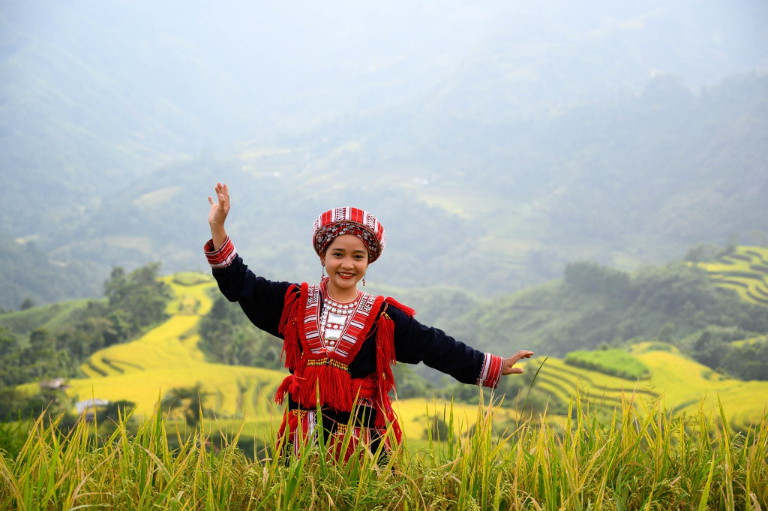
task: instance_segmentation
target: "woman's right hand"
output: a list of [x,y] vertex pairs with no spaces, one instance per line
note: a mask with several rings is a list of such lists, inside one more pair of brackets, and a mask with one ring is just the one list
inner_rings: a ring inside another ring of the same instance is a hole
[[208,197],[211,208],[209,214],[209,224],[212,228],[216,227],[223,228],[227,216],[230,208],[230,204],[228,188],[226,184],[217,183],[215,190],[218,201],[216,204],[211,196]]

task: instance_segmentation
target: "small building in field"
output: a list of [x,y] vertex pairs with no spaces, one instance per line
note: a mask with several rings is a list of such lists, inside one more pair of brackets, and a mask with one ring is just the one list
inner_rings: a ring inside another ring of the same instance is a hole
[[78,415],[83,416],[86,421],[93,421],[98,410],[109,405],[110,401],[96,398],[75,402],[75,407]]

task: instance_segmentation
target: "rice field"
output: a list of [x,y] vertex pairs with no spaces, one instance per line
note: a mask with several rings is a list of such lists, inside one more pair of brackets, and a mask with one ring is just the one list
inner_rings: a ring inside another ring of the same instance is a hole
[[744,299],[757,305],[768,306],[768,247],[746,246],[738,246],[733,253],[721,257],[717,263],[697,263],[697,266],[708,271],[718,286],[735,290]]
[[[196,331],[198,320],[212,308],[211,292],[215,292],[215,283],[208,274],[185,273],[164,277],[176,297],[168,304],[169,319],[134,342],[109,347],[94,354],[81,368],[88,378],[70,380],[68,394],[78,400],[97,398],[111,401],[128,400],[137,404],[136,415],[150,416],[160,396],[175,387],[191,387],[200,382],[207,394],[203,405],[223,420],[244,418],[246,430],[266,432],[281,412],[275,409],[270,398],[284,377],[285,372],[252,367],[232,366],[208,362],[198,347],[199,336]],[[744,382],[726,378],[683,356],[671,345],[661,351],[658,344],[644,343],[633,346],[632,354],[650,370],[650,377],[636,382],[590,370],[567,365],[561,360],[550,357],[537,378],[536,385],[566,404],[577,391],[605,414],[611,414],[627,394],[634,392],[638,400],[648,402],[660,399],[669,410],[690,413],[702,406],[711,410],[720,395],[725,412],[735,428],[745,430],[749,424],[759,422],[768,401],[768,382]],[[447,403],[422,399],[397,400],[398,411],[405,433],[417,444],[423,440],[426,414],[442,413]],[[469,428],[474,419],[473,406],[455,403],[456,416]],[[528,362],[528,370],[536,370],[541,360]],[[502,410],[506,422],[514,418],[514,412]]]
[[[632,354],[650,369],[650,377],[634,382],[598,372],[566,365],[561,359],[549,358],[539,374],[534,385],[566,403],[577,391],[593,405],[608,413],[621,404],[626,395],[634,393],[638,401],[647,404],[660,400],[667,409],[674,412],[691,414],[701,408],[708,412],[717,409],[719,398],[732,427],[739,430],[746,430],[750,425],[760,421],[768,406],[768,382],[756,381],[746,382],[725,377],[700,364],[685,357],[674,347],[666,346],[661,350],[658,343],[647,342],[633,345]],[[527,363],[526,370],[534,370],[542,363],[542,359],[535,359]]]
[[[472,433],[465,429],[416,451],[406,441],[389,453],[359,449],[345,462],[336,460],[326,449],[325,439],[303,445],[299,457],[282,457],[273,441],[263,454],[250,459],[237,447],[239,432],[232,435],[220,451],[201,430],[186,436],[177,435],[178,447],[168,442],[174,434],[160,412],[144,421],[133,435],[122,421],[111,435],[98,437],[93,424],[83,421],[65,436],[41,419],[22,440],[18,454],[0,453],[0,510],[113,508],[122,509],[367,510],[650,510],[687,509],[707,510],[764,509],[768,508],[768,424],[765,417],[744,435],[731,433],[725,413],[708,414],[701,409],[691,416],[670,416],[657,400],[641,415],[627,397],[607,423],[601,422],[593,409],[576,398],[566,419],[523,421],[513,430],[497,436],[493,427],[498,409],[478,407]],[[16,434],[6,426],[0,426],[0,437]],[[341,443],[349,442],[350,427]]]
[[[226,365],[208,362],[198,347],[199,337],[195,330],[201,317],[209,312],[213,302],[210,293],[216,290],[216,284],[208,274],[183,273],[162,278],[174,293],[174,299],[169,303],[166,311],[170,318],[135,341],[112,346],[94,353],[80,368],[89,378],[70,379],[67,394],[76,400],[101,399],[111,401],[128,400],[136,403],[136,416],[148,416],[154,413],[157,400],[172,388],[194,386],[199,382],[208,394],[204,401],[204,407],[210,410],[227,425],[227,430],[237,429],[243,419],[245,431],[266,435],[282,417],[282,410],[273,403],[271,398],[287,372],[260,368]],[[447,403],[441,400],[410,399],[397,401],[397,406],[404,431],[419,445],[422,441],[426,425],[426,413],[441,413]],[[475,406],[456,403],[455,412],[460,415],[465,426],[475,418]],[[28,384],[20,387],[32,392],[37,384]]]
[[[216,285],[205,275],[185,274],[164,278],[176,296],[166,309],[171,318],[134,342],[113,346],[94,354],[82,369],[90,377],[71,381],[71,397],[134,401],[137,405],[134,415],[140,426],[123,422],[108,430],[83,420],[65,436],[43,419],[31,426],[10,423],[0,426],[0,440],[16,435],[19,453],[0,452],[0,509],[80,509],[99,506],[121,509],[256,509],[475,510],[768,509],[768,382],[744,382],[726,378],[684,357],[672,346],[646,342],[632,346],[632,354],[650,369],[650,378],[633,381],[567,365],[561,360],[548,358],[533,384],[573,407],[566,416],[524,417],[512,409],[418,399],[395,401],[406,440],[388,456],[361,451],[346,464],[325,457],[322,444],[307,444],[300,459],[276,458],[275,433],[283,413],[270,399],[285,372],[209,363],[198,347],[197,323],[212,307],[211,291]],[[204,405],[216,413],[194,430],[156,404],[169,388],[193,386],[200,381],[208,394]],[[448,438],[432,439],[428,427],[436,414],[447,423]],[[236,445],[246,438],[259,452],[243,453]],[[528,361],[526,371],[536,371],[543,359]],[[225,439],[221,451],[213,438]]]

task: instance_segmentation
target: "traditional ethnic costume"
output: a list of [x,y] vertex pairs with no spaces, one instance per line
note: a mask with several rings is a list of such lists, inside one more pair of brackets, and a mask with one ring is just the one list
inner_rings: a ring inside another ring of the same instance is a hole
[[[396,362],[415,364],[420,362],[452,376],[460,382],[495,388],[502,373],[502,357],[475,350],[447,335],[441,330],[423,325],[414,319],[415,311],[390,298],[358,292],[357,299],[347,303],[337,302],[328,295],[326,278],[316,285],[269,281],[252,273],[237,253],[231,240],[227,238],[224,244],[214,251],[212,239],[206,244],[205,251],[220,290],[229,301],[236,301],[254,325],[284,341],[285,366],[290,372],[278,389],[275,399],[281,405],[287,397],[288,406],[279,433],[280,439],[298,451],[300,445],[314,438],[318,397],[323,416],[323,428],[330,444],[344,437],[354,402],[356,411],[348,453],[361,441],[374,451],[383,437],[387,447],[388,439],[383,436],[389,423],[399,443],[402,434],[389,395],[395,384],[390,366]],[[361,239],[368,249],[369,264],[378,259],[386,244],[385,230],[373,215],[357,208],[345,207],[324,212],[314,223],[312,244],[319,255],[340,235],[351,234]]]

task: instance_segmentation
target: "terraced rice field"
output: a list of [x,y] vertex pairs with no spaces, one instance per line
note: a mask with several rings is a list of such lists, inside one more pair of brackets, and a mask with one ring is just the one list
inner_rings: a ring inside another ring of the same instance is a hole
[[[137,414],[147,416],[153,412],[159,397],[174,387],[192,387],[199,381],[209,394],[204,405],[213,410],[228,423],[231,418],[235,430],[239,425],[240,418],[245,418],[244,433],[262,435],[279,425],[283,409],[273,404],[270,399],[286,374],[282,371],[208,363],[198,347],[199,335],[195,332],[198,321],[212,308],[212,300],[208,292],[216,286],[209,276],[202,275],[197,278],[189,273],[162,278],[173,290],[176,298],[168,305],[167,312],[172,317],[134,342],[112,346],[96,353],[80,368],[90,378],[70,380],[69,395],[84,400],[92,397],[114,401],[125,399],[137,403]],[[406,435],[413,439],[422,439],[427,423],[426,413],[442,415],[446,403],[442,401],[429,402],[423,399],[399,400],[396,406]],[[473,405],[454,404],[454,413],[465,429],[475,423],[477,408]]]
[[768,248],[752,246],[739,246],[733,253],[722,257],[715,263],[697,263],[698,266],[708,271],[718,286],[735,290],[740,296],[746,300],[759,305],[768,306]]
[[[768,402],[768,382],[746,382],[722,377],[705,366],[686,358],[674,348],[669,351],[656,350],[651,342],[633,345],[633,354],[651,370],[651,378],[635,382],[567,365],[562,360],[549,358],[539,374],[535,384],[555,397],[566,402],[578,391],[583,397],[587,397],[592,404],[609,412],[621,405],[621,400],[635,393],[635,401],[642,413],[643,406],[661,398],[668,411],[683,412],[691,415],[701,407],[708,412],[714,410],[719,396],[725,411],[735,428],[744,429],[757,422],[765,415]],[[527,363],[526,370],[536,370],[541,363],[541,358]]]
[[[266,434],[280,419],[283,411],[269,400],[285,375],[282,371],[209,363],[198,347],[199,337],[196,330],[199,319],[211,309],[212,301],[209,292],[216,284],[206,275],[183,274],[163,278],[176,296],[167,309],[170,319],[134,342],[109,347],[92,355],[82,369],[88,378],[71,380],[68,394],[81,400],[93,397],[114,401],[124,399],[136,402],[139,415],[151,415],[159,397],[174,387],[190,387],[200,382],[208,394],[204,405],[235,426],[245,417],[244,433]],[[634,392],[636,404],[640,407],[662,396],[667,410],[690,413],[702,406],[707,410],[716,405],[718,394],[734,426],[743,429],[763,417],[768,399],[768,382],[745,382],[723,378],[705,367],[684,357],[672,347],[670,351],[659,351],[650,343],[633,345],[633,354],[650,369],[652,377],[636,382],[566,365],[562,360],[550,358],[538,376],[536,385],[566,403],[577,390],[594,405],[610,412]],[[396,406],[406,435],[417,443],[424,435],[427,414],[442,416],[446,402],[421,399],[398,400]],[[741,247],[731,258],[733,267],[740,267],[759,266],[768,253],[752,251],[752,247]],[[470,427],[476,421],[476,407],[472,405],[454,404],[457,426]],[[765,288],[765,281],[724,274],[722,286],[733,286],[728,279],[738,279],[753,286],[736,286],[747,297],[758,292],[755,282]],[[527,363],[527,371],[537,370],[540,360]],[[500,411],[508,416],[506,420],[512,419],[512,412]]]
[[126,399],[137,403],[137,413],[144,415],[151,414],[159,397],[173,387],[191,387],[200,381],[209,395],[205,404],[223,417],[235,417],[244,415],[252,419],[267,416],[270,405],[266,396],[272,394],[284,376],[282,372],[257,368],[208,363],[197,345],[199,340],[196,327],[201,317],[209,311],[213,301],[206,292],[216,285],[210,278],[199,279],[192,285],[184,285],[174,282],[174,277],[170,276],[163,279],[173,290],[175,297],[166,310],[172,317],[134,342],[112,346],[96,353],[80,368],[90,378],[71,380],[68,393],[82,400],[94,397],[111,401]]

